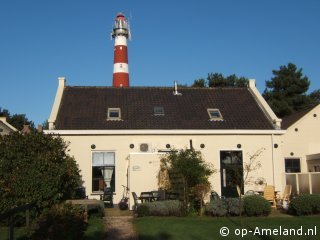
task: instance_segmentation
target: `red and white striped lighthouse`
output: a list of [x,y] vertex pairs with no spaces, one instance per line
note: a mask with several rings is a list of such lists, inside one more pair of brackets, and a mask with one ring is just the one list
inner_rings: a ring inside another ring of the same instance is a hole
[[130,31],[128,22],[123,13],[118,13],[116,17],[115,22],[113,27],[112,36],[115,40],[114,53],[114,60],[113,83],[113,87],[129,87],[129,73],[128,62],[127,43],[127,39],[130,38]]

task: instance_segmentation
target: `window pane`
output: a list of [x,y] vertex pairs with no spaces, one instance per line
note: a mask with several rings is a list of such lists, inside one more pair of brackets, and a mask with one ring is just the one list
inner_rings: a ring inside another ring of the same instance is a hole
[[115,110],[113,110],[109,112],[109,117],[114,118],[118,118],[119,116],[119,111]]
[[292,173],[301,172],[300,165],[300,159],[285,159],[285,172],[290,173]]
[[115,156],[114,158],[115,154],[112,152],[108,152],[104,153],[104,165],[115,165]]
[[94,166],[102,166],[104,165],[103,156],[104,154],[101,152],[95,152],[97,153],[93,153],[93,157],[92,164]]

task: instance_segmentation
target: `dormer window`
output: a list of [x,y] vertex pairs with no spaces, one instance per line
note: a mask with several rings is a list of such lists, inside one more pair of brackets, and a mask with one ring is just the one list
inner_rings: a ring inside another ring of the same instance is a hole
[[223,121],[223,118],[219,110],[220,109],[213,109],[209,108],[211,109],[207,109],[207,111],[209,115],[209,120],[212,121]]
[[108,108],[107,116],[107,120],[121,120],[121,109],[119,108]]
[[164,116],[165,115],[164,110],[164,108],[160,106],[156,106],[155,108],[154,106],[154,116]]

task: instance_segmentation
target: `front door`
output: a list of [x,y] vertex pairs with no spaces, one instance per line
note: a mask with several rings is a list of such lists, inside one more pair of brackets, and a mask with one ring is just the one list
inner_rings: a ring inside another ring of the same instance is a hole
[[[243,177],[243,160],[242,151],[220,151],[220,155],[221,187],[221,195],[225,197],[239,197],[236,186],[242,186]],[[241,191],[243,194],[243,187],[242,187]]]

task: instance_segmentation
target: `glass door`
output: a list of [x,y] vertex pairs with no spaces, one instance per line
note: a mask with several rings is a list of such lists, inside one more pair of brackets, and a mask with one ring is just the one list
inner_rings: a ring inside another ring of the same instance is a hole
[[241,187],[241,192],[243,195],[243,188],[242,184],[243,178],[243,156],[242,151],[220,151],[220,160],[221,188],[221,195],[225,197],[239,197],[237,190],[237,185]]

